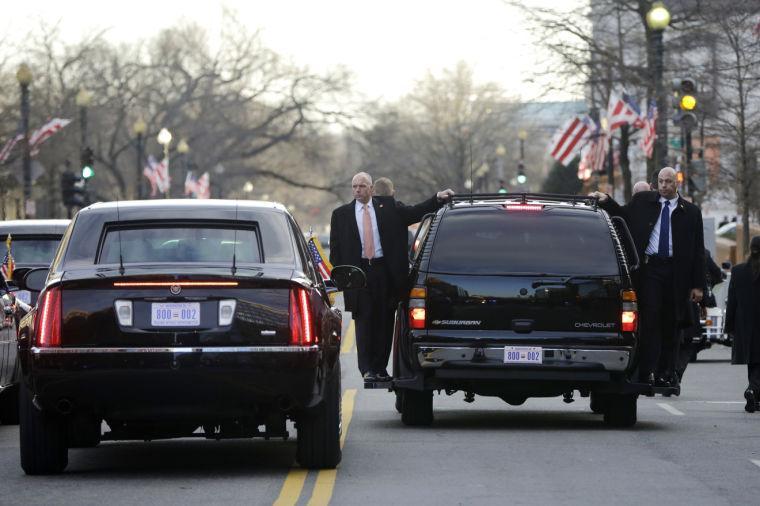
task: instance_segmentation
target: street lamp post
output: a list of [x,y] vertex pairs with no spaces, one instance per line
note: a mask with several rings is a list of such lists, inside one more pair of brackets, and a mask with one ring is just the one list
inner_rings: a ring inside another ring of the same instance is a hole
[[24,212],[25,218],[34,218],[34,206],[31,200],[31,157],[29,141],[29,117],[30,113],[29,96],[29,86],[33,79],[32,72],[26,64],[21,64],[18,69],[16,75],[17,80],[20,86],[21,97],[20,106],[21,119],[23,135],[23,163],[22,167],[23,183]]
[[519,144],[520,148],[520,158],[518,164],[518,169],[517,180],[520,185],[524,185],[527,181],[527,177],[525,173],[524,156],[524,145],[528,135],[527,130],[521,129],[518,133]]
[[143,191],[143,182],[142,177],[144,153],[144,135],[147,129],[147,124],[140,118],[135,121],[133,125],[133,131],[136,137],[136,178],[135,183],[136,192],[135,194],[137,198],[141,200],[144,196]]
[[[169,156],[169,147],[172,139],[172,135],[167,128],[162,128],[159,133],[157,137],[157,142],[163,146],[164,156],[164,160],[166,167],[166,172],[169,176],[170,161]],[[170,184],[169,184],[165,193],[165,197],[168,198],[170,197]]]
[[667,116],[668,106],[663,84],[664,62],[664,52],[663,33],[670,23],[670,14],[662,1],[654,1],[646,15],[646,22],[650,31],[654,62],[652,76],[654,83],[654,89],[657,105],[657,117],[655,127],[657,137],[655,143],[655,157],[656,171],[667,165]]

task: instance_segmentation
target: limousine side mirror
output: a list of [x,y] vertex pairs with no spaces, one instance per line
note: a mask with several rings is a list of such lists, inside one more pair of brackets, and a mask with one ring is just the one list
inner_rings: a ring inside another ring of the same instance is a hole
[[360,268],[350,265],[342,265],[338,266],[334,266],[331,272],[331,278],[335,285],[340,290],[362,288],[366,286],[366,277],[364,272]]
[[32,291],[41,292],[45,286],[49,271],[49,268],[36,268],[28,271],[23,278],[24,287],[28,290]]

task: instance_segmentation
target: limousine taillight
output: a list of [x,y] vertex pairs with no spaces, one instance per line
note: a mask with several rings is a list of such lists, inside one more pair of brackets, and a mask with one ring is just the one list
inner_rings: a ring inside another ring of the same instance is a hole
[[295,288],[290,290],[289,318],[289,322],[291,333],[290,345],[307,346],[317,343],[314,330],[314,322],[308,292],[302,288]]
[[42,296],[37,311],[35,329],[35,345],[41,348],[60,347],[61,343],[61,325],[62,321],[61,314],[61,290],[60,286],[54,286],[47,289]]

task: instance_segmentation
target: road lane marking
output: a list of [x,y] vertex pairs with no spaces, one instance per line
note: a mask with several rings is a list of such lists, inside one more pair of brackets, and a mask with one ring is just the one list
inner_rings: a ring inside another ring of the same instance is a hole
[[355,326],[352,318],[349,325],[345,336],[344,336],[341,348],[341,354],[352,353],[355,342]]
[[293,506],[298,502],[309,470],[297,468],[290,470],[284,483],[281,491],[277,499],[273,504],[273,506]]
[[[309,499],[308,506],[327,506],[331,500],[337,475],[337,469],[319,470],[311,498]],[[342,432],[340,442],[341,449],[344,447],[354,408],[355,397],[357,392],[356,388],[344,391],[342,402]]]
[[760,460],[752,459],[750,459],[750,463],[751,462],[757,466],[760,467]]
[[684,413],[670,405],[666,403],[657,403],[657,405],[666,411],[673,415],[678,416],[684,416]]

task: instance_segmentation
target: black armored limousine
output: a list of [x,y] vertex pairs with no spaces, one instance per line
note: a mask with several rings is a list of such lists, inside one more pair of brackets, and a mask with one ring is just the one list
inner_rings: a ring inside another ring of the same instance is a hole
[[[42,291],[36,308],[22,320],[19,331],[19,355],[22,374],[20,393],[20,432],[21,466],[27,474],[60,473],[67,465],[69,448],[93,447],[105,440],[146,440],[183,437],[229,438],[250,437],[287,437],[286,419],[294,420],[297,428],[297,458],[304,468],[333,468],[340,462],[340,363],[341,313],[330,305],[327,288],[318,272],[297,223],[282,205],[266,202],[240,201],[159,200],[95,204],[80,211],[62,241],[51,267],[28,272],[25,285]],[[333,269],[339,288],[361,286],[362,272],[349,266]]]

